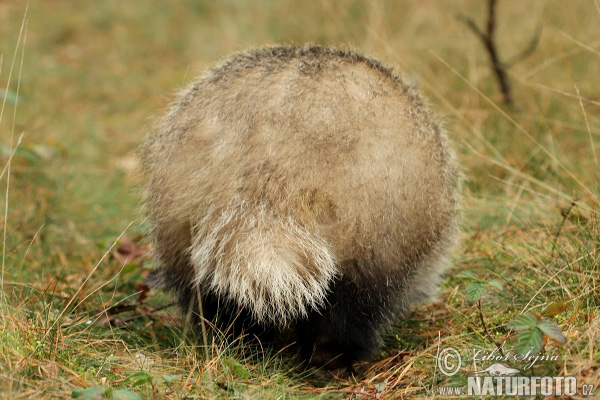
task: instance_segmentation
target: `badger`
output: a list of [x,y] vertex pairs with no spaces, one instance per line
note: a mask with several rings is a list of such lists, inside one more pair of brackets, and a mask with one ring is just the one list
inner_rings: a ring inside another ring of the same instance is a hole
[[356,361],[370,358],[380,343],[380,333],[413,305],[432,297],[458,237],[460,179],[455,157],[446,134],[432,115],[422,97],[393,69],[376,60],[350,50],[309,45],[265,47],[238,53],[204,73],[180,93],[164,116],[157,121],[141,147],[141,168],[146,178],[144,202],[158,266],[148,279],[152,285],[175,292],[182,308],[215,325],[217,320],[259,332],[295,332],[303,358],[321,366],[333,359],[350,368]]

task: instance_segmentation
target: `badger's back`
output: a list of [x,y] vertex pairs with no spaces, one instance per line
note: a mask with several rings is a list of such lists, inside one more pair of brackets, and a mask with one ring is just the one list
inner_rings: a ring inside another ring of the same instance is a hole
[[142,166],[148,177],[146,201],[158,258],[164,267],[161,273],[167,287],[181,291],[196,288],[248,309],[256,321],[281,325],[327,308],[336,281],[356,286],[356,296],[371,296],[374,289],[381,300],[373,309],[380,320],[388,319],[419,296],[420,280],[435,282],[444,257],[456,234],[457,173],[444,134],[429,114],[421,98],[394,73],[377,62],[351,52],[317,47],[275,47],[239,54],[210,71],[183,92],[168,114],[158,123],[144,145]]

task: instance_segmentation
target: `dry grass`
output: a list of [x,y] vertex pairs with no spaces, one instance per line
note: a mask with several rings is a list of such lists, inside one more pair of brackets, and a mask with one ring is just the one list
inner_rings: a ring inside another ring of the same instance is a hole
[[[0,322],[0,396],[7,398],[69,398],[73,389],[99,386],[127,390],[149,398],[396,398],[435,395],[437,386],[464,385],[464,373],[448,379],[435,369],[438,347],[453,346],[469,356],[475,348],[491,350],[494,346],[482,330],[477,308],[466,301],[465,280],[454,276],[463,269],[503,283],[503,291],[490,291],[483,299],[483,314],[491,334],[509,350],[517,338],[505,325],[521,312],[539,312],[550,303],[562,300],[568,309],[554,318],[568,339],[565,346],[547,343],[545,353],[560,355],[560,361],[538,363],[535,375],[572,375],[600,387],[600,199],[598,158],[600,138],[600,9],[590,1],[499,2],[498,42],[505,59],[518,53],[539,25],[544,28],[537,51],[509,71],[516,103],[515,110],[504,110],[483,49],[469,30],[453,17],[461,12],[483,23],[484,10],[479,1],[333,1],[297,2],[177,1],[150,2],[32,1],[20,36],[26,4],[20,1],[0,2],[0,98],[5,104],[0,122],[0,155],[6,167],[2,175],[3,252]],[[130,153],[140,141],[151,118],[168,103],[169,95],[209,64],[235,50],[272,42],[308,42],[354,46],[400,67],[427,94],[453,134],[465,176],[464,243],[440,295],[443,302],[422,306],[385,335],[385,346],[377,361],[360,365],[360,379],[337,379],[322,372],[308,373],[297,370],[293,357],[212,335],[207,357],[195,333],[182,330],[183,320],[173,310],[150,313],[148,309],[170,301],[154,291],[146,301],[119,328],[105,322],[109,307],[135,302],[145,268],[124,266],[108,254],[120,234],[133,237],[144,232]],[[145,370],[155,378],[136,385],[130,375]]]

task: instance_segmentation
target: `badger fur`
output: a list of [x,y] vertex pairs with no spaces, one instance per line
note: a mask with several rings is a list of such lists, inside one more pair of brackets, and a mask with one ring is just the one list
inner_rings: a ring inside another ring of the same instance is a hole
[[204,74],[180,94],[166,115],[159,120],[141,148],[141,167],[146,176],[145,201],[157,258],[161,266],[150,278],[156,286],[175,291],[182,307],[213,321],[219,315],[229,322],[240,319],[250,328],[297,331],[304,356],[324,362],[339,355],[346,365],[369,356],[378,344],[378,332],[411,306],[432,296],[457,237],[458,195],[458,172],[446,135],[429,112],[422,98],[391,69],[375,60],[350,51],[314,46],[298,47],[284,46],[263,48],[237,54]]

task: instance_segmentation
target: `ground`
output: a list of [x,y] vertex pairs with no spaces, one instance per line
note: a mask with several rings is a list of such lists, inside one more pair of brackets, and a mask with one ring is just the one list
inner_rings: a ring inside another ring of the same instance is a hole
[[[481,42],[458,15],[467,16],[483,28],[487,14],[482,1],[292,1],[115,1],[11,1],[0,2],[0,156],[2,160],[2,273],[0,291],[0,398],[92,397],[100,392],[107,398],[371,398],[434,397],[442,387],[465,386],[467,373],[492,365],[473,356],[477,350],[491,351],[499,344],[512,355],[524,339],[542,349],[539,356],[558,356],[527,369],[525,362],[504,363],[528,376],[576,376],[579,385],[600,383],[600,192],[598,181],[600,174],[600,9],[598,1],[498,1],[496,42],[502,60],[511,60],[539,32],[539,41],[532,54],[507,69],[515,105],[505,106]],[[258,45],[307,42],[351,46],[401,69],[407,80],[421,88],[453,139],[464,176],[464,212],[462,242],[439,293],[439,302],[421,306],[384,334],[385,343],[375,361],[358,365],[356,378],[339,377],[320,371],[301,371],[292,355],[261,350],[208,332],[206,348],[201,334],[188,331],[174,308],[156,309],[169,304],[170,298],[140,285],[152,263],[147,254],[128,263],[121,253],[143,252],[145,227],[140,205],[133,150],[175,93],[196,75],[231,52]],[[461,372],[453,376],[444,375],[435,361],[445,347],[457,348],[464,359]],[[530,316],[535,327],[527,329],[513,322],[520,315]]]

